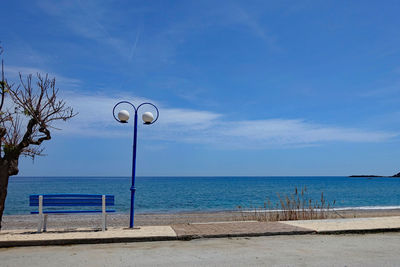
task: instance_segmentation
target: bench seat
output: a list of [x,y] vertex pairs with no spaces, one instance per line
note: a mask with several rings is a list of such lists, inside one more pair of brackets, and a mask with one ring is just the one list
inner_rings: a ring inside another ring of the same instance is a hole
[[[61,214],[78,213],[102,213],[102,211],[100,210],[61,210],[57,211],[43,211],[43,214]],[[106,214],[107,213],[117,212],[115,210],[106,210]],[[39,214],[39,212],[37,211],[32,211],[31,214]]]

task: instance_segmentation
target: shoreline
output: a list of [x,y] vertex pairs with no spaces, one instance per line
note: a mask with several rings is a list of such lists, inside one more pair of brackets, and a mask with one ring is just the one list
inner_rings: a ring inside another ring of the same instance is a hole
[[[230,221],[240,221],[251,220],[255,212],[255,211],[200,211],[190,212],[168,213],[143,213],[135,214],[135,226],[145,226],[166,225],[196,223],[204,223]],[[79,228],[101,228],[101,213],[97,214],[88,214],[48,215],[48,229],[54,229],[73,230]],[[328,213],[328,218],[360,218],[375,217],[400,216],[400,208],[394,209],[368,209],[362,210],[358,209],[348,210],[330,210]],[[32,229],[36,229],[38,221],[38,215],[3,215],[2,230]],[[107,223],[108,227],[124,228],[129,224],[129,213],[109,213],[107,216]],[[267,211],[256,211],[264,214]]]
[[[169,210],[171,211],[164,210],[156,211],[158,210],[152,211],[136,211],[134,216],[143,215],[143,216],[150,215],[168,215],[191,214],[203,214],[208,213],[206,214],[223,213],[254,213],[255,209],[253,208],[240,208],[232,210],[233,209],[218,209],[196,210]],[[391,206],[372,206],[338,207],[330,207],[328,211],[336,211],[340,212],[349,211],[361,211],[359,212],[366,211],[371,212],[375,211],[396,210],[400,210],[400,205],[395,205]],[[256,208],[256,212],[272,212],[283,211],[280,209],[268,209]],[[32,214],[26,213],[6,214],[6,213],[2,216],[27,216]],[[109,214],[109,215],[116,214],[120,215],[122,214],[129,215],[129,210],[127,211],[117,211]]]

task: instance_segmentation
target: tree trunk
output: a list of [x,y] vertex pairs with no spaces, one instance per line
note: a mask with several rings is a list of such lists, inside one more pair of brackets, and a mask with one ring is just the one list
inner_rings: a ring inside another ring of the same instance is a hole
[[2,218],[5,206],[5,203],[7,195],[7,191],[9,179],[10,176],[18,174],[18,159],[12,160],[1,159],[0,162],[0,229],[1,231],[2,222]]
[[7,194],[7,190],[9,178],[9,174],[7,166],[1,166],[0,169],[0,229],[1,231],[2,218],[5,206],[5,202]]

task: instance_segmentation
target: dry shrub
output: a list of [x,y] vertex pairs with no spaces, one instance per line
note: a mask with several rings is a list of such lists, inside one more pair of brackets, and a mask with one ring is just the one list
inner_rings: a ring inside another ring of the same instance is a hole
[[279,194],[277,194],[279,202],[273,205],[269,199],[264,203],[264,207],[256,208],[252,208],[249,210],[245,210],[240,206],[237,207],[241,213],[242,220],[273,221],[302,220],[322,219],[326,219],[333,206],[335,205],[335,201],[333,201],[332,205],[325,199],[323,191],[319,200],[314,201],[306,195],[307,188],[305,187],[299,192],[296,186],[294,193],[283,197]]

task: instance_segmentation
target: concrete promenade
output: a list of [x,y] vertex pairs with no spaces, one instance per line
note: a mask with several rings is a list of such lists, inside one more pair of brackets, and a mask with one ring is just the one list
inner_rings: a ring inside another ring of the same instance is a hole
[[67,246],[39,246],[4,248],[0,248],[0,266],[9,267],[34,266],[47,267],[71,267],[91,267],[110,266],[114,267],[139,266],[169,266],[173,267],[202,266],[316,266],[362,266],[399,266],[400,258],[400,232],[389,232],[387,233],[361,234],[327,235],[312,234],[302,235],[284,235],[253,237],[221,238],[204,238],[187,241],[134,242],[126,243],[100,244],[87,244]]
[[52,245],[83,244],[110,243],[117,243],[149,241],[188,240],[201,238],[233,237],[287,235],[322,234],[347,233],[358,233],[400,231],[400,216],[393,216],[391,217],[343,219],[312,220],[273,222],[242,221],[234,222],[220,222],[202,223],[176,224],[168,226],[143,226],[137,229],[115,228],[110,228],[104,232],[92,229],[76,229],[69,231],[56,229],[54,230],[50,229],[44,233],[36,233],[35,230],[6,230],[0,232],[0,247]]

